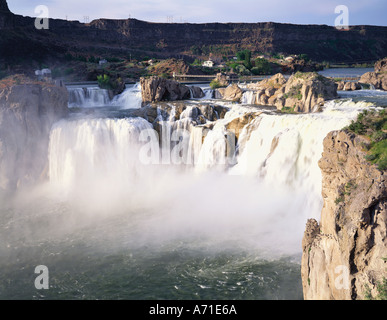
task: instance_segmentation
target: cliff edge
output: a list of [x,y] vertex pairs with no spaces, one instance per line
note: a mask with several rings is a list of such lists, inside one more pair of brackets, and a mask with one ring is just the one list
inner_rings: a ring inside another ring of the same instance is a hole
[[68,94],[66,88],[40,82],[34,82],[25,78],[14,76],[16,77],[5,79],[0,82],[0,189],[11,191],[35,182],[45,175],[47,163],[47,154],[50,130],[53,123],[64,117],[68,114]]
[[319,164],[323,175],[322,188],[322,194],[324,201],[320,223],[312,219],[308,221],[302,244],[303,252],[301,269],[304,295],[305,300],[353,300],[364,299],[377,296],[380,283],[384,282],[387,274],[387,173],[365,159],[366,154],[363,147],[368,144],[367,138],[347,131],[342,130],[332,132],[324,139],[324,151]]

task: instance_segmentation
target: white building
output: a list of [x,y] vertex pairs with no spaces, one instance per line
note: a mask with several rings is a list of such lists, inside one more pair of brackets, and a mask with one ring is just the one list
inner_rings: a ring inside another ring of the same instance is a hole
[[202,65],[203,67],[207,67],[212,68],[214,67],[214,62],[211,60],[207,60],[209,61],[204,61]]
[[35,73],[36,76],[38,81],[45,80],[50,80],[51,78],[51,70],[46,68],[41,70],[36,70]]
[[101,66],[107,63],[107,60],[105,59],[101,59],[103,60],[99,60],[99,65]]

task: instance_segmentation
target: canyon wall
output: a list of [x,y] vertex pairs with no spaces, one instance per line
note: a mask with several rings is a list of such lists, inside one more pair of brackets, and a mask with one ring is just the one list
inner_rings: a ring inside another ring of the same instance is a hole
[[361,137],[344,131],[333,131],[324,139],[324,152],[319,163],[323,178],[322,193],[324,201],[320,222],[309,220],[307,224],[303,240],[302,275],[304,298],[308,300],[323,300],[327,299],[346,300],[365,299],[370,296],[375,297],[378,293],[378,286],[387,275],[387,174],[365,160],[364,144],[368,142]]
[[375,61],[387,56],[387,40],[386,36],[387,27],[369,26],[353,26],[346,32],[327,25],[297,25],[268,22],[250,23],[155,23],[131,19],[122,20],[100,19],[84,24],[77,21],[71,21],[56,19],[50,19],[49,30],[38,30],[34,28],[34,19],[13,14],[9,11],[5,0],[0,0],[0,40],[0,60],[6,58],[6,61],[12,59],[16,50],[19,58],[45,55],[52,56],[64,54],[68,51],[83,53],[112,54],[121,55],[136,54],[145,54],[160,58],[185,55],[186,57],[204,54],[201,50],[211,48],[220,52],[229,52],[233,54],[241,49],[245,48],[258,52],[265,52],[291,54],[299,54],[304,53],[314,60],[352,63],[358,61]]

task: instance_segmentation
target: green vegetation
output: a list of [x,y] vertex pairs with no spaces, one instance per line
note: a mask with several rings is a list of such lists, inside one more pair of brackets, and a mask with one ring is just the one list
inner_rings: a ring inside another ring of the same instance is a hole
[[299,100],[302,100],[302,94],[301,92],[302,84],[299,84],[295,86],[291,87],[288,93],[284,95],[284,97],[285,99],[290,98],[295,98]]
[[345,200],[343,195],[340,195],[339,197],[335,199],[335,204],[338,205],[340,203],[345,201],[343,200]]
[[113,90],[117,90],[120,86],[122,84],[122,80],[120,77],[116,78],[114,78],[106,74],[102,74],[104,75],[98,75],[97,78],[98,86],[102,89]]
[[296,110],[295,112],[295,107],[284,107],[281,109],[281,113],[292,114],[297,114]]
[[211,89],[214,89],[222,87],[219,81],[215,79],[211,81],[210,85]]
[[344,187],[344,195],[348,195],[349,196],[355,189],[356,191],[357,185],[354,181],[353,181],[352,180],[348,182]]
[[234,70],[235,70],[235,72],[241,75],[250,75],[250,71],[244,66],[246,65],[240,64],[236,66]]
[[369,111],[367,110],[360,114],[358,116],[356,121],[352,121],[352,123],[344,129],[356,134],[365,136],[370,140],[369,144],[365,146],[367,150],[367,154],[366,159],[372,163],[377,165],[380,170],[387,170],[387,119],[386,108],[378,112],[374,110]]
[[[378,283],[377,284],[377,293],[375,297],[372,296],[370,288],[367,285],[366,290],[365,299],[368,300],[387,300],[387,279],[385,276],[382,281]],[[383,261],[387,261],[387,258],[382,258]]]
[[308,62],[309,60],[310,62],[310,59],[307,54],[301,54],[300,53],[299,58]]
[[263,58],[259,58],[255,60],[255,67],[252,68],[251,71],[254,75],[267,75],[272,73],[272,69],[271,65],[269,61]]
[[239,51],[236,55],[238,60],[240,61],[244,61],[249,58],[251,58],[251,51],[247,50],[246,48],[245,50]]
[[104,74],[105,75],[99,75],[97,76],[97,80],[98,84],[101,89],[111,89],[110,84],[110,77],[108,75]]

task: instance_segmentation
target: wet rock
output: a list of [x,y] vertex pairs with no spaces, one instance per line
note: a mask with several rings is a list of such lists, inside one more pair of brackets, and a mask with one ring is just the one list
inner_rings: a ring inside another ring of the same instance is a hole
[[142,93],[142,97],[143,105],[151,102],[168,101],[172,101],[188,99],[190,98],[190,91],[188,87],[176,81],[166,79],[153,76],[149,78],[141,78],[140,81]]

